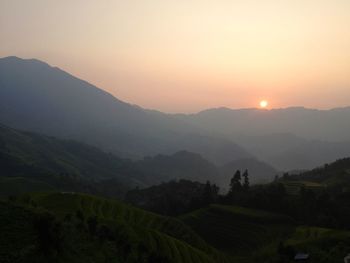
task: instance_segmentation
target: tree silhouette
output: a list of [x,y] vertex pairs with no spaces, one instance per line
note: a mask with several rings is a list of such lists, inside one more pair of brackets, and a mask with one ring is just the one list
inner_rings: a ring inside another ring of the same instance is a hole
[[207,181],[204,187],[202,198],[201,202],[205,205],[215,202],[218,196],[219,188],[215,184],[211,185],[210,182],[211,181]]
[[240,170],[237,170],[232,179],[231,178],[230,187],[230,191],[231,193],[236,192],[238,192],[242,190],[241,178],[241,174]]
[[243,185],[243,189],[246,191],[248,191],[250,186],[249,180],[249,176],[247,168],[242,175],[244,179]]

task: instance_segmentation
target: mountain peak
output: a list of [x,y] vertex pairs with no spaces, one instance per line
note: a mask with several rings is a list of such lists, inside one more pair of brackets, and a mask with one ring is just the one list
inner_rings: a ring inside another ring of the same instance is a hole
[[2,62],[7,63],[7,65],[11,63],[14,64],[29,64],[36,65],[40,66],[51,67],[50,65],[45,62],[42,61],[37,59],[32,58],[26,59],[15,56],[6,56],[8,57],[4,57],[0,58],[0,63]]

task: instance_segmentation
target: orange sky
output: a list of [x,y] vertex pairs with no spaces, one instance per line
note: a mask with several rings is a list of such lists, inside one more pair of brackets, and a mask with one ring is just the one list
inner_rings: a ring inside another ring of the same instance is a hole
[[14,55],[25,58],[37,58],[59,67],[110,92],[122,100],[148,108],[169,112],[195,112],[206,108],[224,106],[233,108],[256,107],[261,99],[267,99],[271,107],[305,106],[319,108],[327,108],[350,105],[350,1],[346,0],[199,0],[59,0],[0,0],[0,56]]

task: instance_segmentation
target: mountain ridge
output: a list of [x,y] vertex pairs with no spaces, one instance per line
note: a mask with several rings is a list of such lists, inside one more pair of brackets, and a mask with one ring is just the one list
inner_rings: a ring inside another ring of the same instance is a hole
[[[15,57],[0,59],[0,121],[14,128],[47,134],[62,138],[74,139],[90,144],[126,157],[137,158],[160,153],[169,154],[181,150],[186,150],[197,152],[217,162],[215,155],[223,151],[222,156],[227,156],[226,150],[220,149],[222,144],[229,145],[232,155],[229,159],[234,159],[249,155],[243,148],[226,139],[207,135],[202,137],[199,130],[170,115],[159,112],[148,110],[123,102],[112,95],[83,80],[79,79],[60,69],[51,67],[46,63],[31,59],[26,60]],[[212,150],[210,144],[218,146],[216,152],[206,154]]]

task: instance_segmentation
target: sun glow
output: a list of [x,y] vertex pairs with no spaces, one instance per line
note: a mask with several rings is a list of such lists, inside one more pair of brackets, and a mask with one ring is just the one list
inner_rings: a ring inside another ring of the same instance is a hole
[[263,108],[267,108],[268,104],[268,101],[264,100],[260,101],[260,107]]

